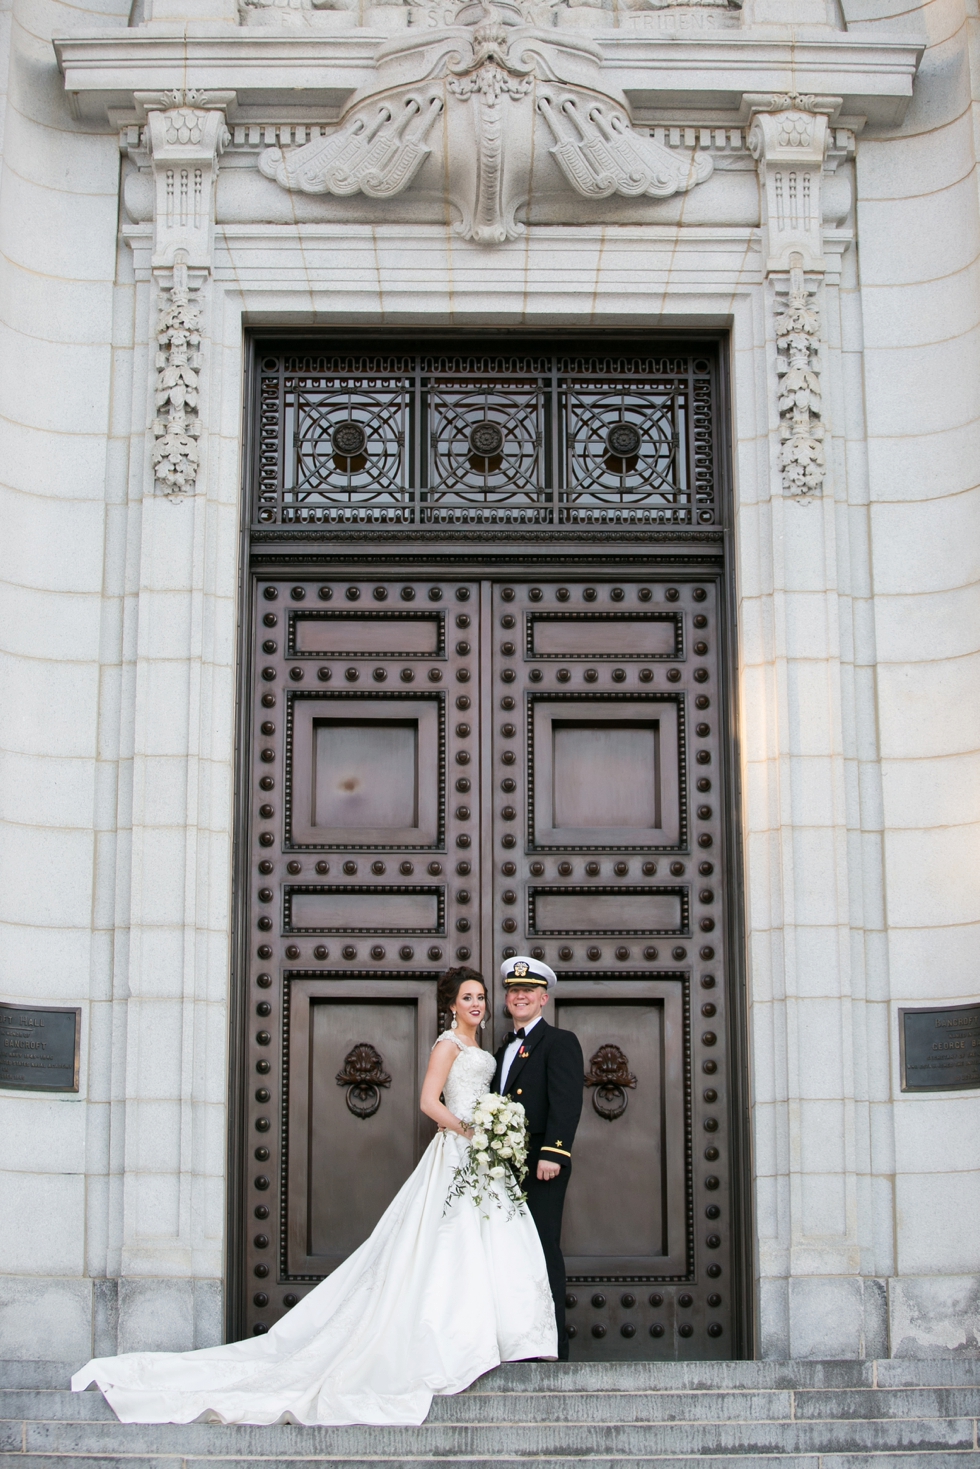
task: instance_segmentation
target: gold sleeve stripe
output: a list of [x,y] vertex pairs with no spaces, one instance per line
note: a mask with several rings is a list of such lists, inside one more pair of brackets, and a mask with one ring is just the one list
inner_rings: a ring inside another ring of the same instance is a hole
[[571,1155],[569,1151],[560,1148],[543,1145],[541,1149],[542,1152],[547,1151],[559,1153],[563,1156],[570,1157]]

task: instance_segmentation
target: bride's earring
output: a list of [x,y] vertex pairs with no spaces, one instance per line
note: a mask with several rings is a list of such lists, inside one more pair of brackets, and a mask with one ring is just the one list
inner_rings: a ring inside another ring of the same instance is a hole
[[481,1031],[485,1030],[487,1022],[485,1017],[480,1023],[480,1027]]
[[452,1013],[452,1019],[450,1028],[455,1031],[458,1027],[458,1024],[455,1010]]

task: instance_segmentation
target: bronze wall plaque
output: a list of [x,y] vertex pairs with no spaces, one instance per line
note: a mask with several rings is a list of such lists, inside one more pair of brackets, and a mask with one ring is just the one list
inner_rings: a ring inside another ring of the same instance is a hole
[[77,1092],[79,1088],[80,1007],[37,1007],[0,1003],[0,1087],[44,1091]]
[[901,1065],[901,1088],[903,1092],[939,1091],[980,1088],[980,1003],[929,1008],[899,1008],[899,1025]]

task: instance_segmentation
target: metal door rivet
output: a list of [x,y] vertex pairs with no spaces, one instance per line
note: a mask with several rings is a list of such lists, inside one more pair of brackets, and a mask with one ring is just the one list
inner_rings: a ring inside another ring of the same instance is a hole
[[410,586],[406,586],[401,589],[400,595],[403,601],[410,601],[415,599],[416,593],[414,588]]
[[569,946],[564,946],[559,949],[559,956],[562,961],[567,962],[573,958],[573,951]]
[[414,948],[409,945],[403,945],[399,951],[401,959],[405,961],[411,960],[414,956]]
[[414,681],[415,675],[414,670],[409,667],[404,667],[400,673],[400,677],[403,682],[409,683]]
[[410,861],[405,860],[401,863],[399,869],[402,875],[408,876],[413,874],[414,870],[414,864]]
[[443,955],[443,952],[441,948],[437,946],[432,946],[428,951],[428,956],[430,960],[437,961],[441,959]]
[[315,958],[319,961],[325,961],[329,956],[329,949],[324,945],[320,944],[320,945],[315,946],[313,953]]
[[672,951],[672,956],[674,960],[679,961],[685,959],[687,956],[687,949],[683,946],[675,946]]
[[644,950],[644,958],[649,961],[655,961],[658,957],[658,949],[654,946],[647,946]]
[[663,1336],[665,1328],[662,1323],[657,1322],[652,1324],[649,1329],[651,1337],[658,1338]]

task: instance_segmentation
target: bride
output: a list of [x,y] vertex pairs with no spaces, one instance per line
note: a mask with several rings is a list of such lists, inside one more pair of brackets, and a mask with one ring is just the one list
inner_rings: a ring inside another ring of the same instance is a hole
[[91,1361],[71,1379],[74,1392],[96,1383],[121,1421],[328,1424],[419,1424],[427,1417],[433,1395],[455,1394],[502,1361],[557,1357],[556,1323],[542,1247],[525,1205],[515,1212],[500,1182],[489,1180],[480,1206],[467,1193],[446,1205],[457,1164],[465,1159],[474,1104],[489,1088],[495,1061],[478,1043],[487,1008],[486,986],[475,970],[462,968],[449,970],[439,982],[440,1012],[452,1011],[452,1025],[434,1044],[421,1093],[421,1110],[438,1124],[439,1132],[364,1244],[264,1335],[213,1348],[181,1353],[136,1353]]

